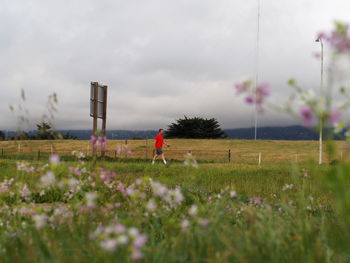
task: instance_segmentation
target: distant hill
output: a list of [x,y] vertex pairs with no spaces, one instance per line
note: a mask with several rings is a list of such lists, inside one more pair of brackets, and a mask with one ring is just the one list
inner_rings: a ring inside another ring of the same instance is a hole
[[[318,134],[311,130],[302,126],[289,126],[285,127],[258,127],[258,139],[269,140],[318,140]],[[140,138],[144,139],[149,138],[154,138],[158,131],[155,130],[108,130],[107,135],[108,139],[127,139]],[[254,139],[254,128],[240,128],[238,129],[226,129],[224,130],[227,135],[229,139]],[[92,132],[91,130],[59,130],[63,135],[68,133],[73,136],[80,140],[86,140],[90,139]],[[8,137],[13,136],[14,132],[7,132]],[[36,131],[30,131],[29,134],[34,134]]]
[[[316,132],[302,126],[288,126],[286,127],[259,127],[257,137],[258,139],[271,140],[318,140],[318,135]],[[240,129],[226,129],[225,131],[228,137],[232,139],[254,139],[254,128],[242,128]]]

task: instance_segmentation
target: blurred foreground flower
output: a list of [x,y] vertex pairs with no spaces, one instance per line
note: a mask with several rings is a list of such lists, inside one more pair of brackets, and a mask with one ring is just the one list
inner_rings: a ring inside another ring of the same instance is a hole
[[233,191],[230,192],[230,197],[233,198],[237,197],[237,192],[233,190]]
[[40,180],[42,187],[46,188],[47,187],[51,186],[55,184],[56,180],[54,173],[51,171],[50,171],[45,174],[46,175],[41,176]]
[[32,173],[35,172],[35,168],[28,163],[26,162],[18,162],[17,165],[17,170],[19,171],[23,171],[28,173]]
[[96,151],[99,147],[101,150],[101,151],[106,152],[107,150],[107,137],[105,136],[100,136],[92,135],[90,141]]
[[329,32],[321,32],[318,36],[319,39],[323,39],[328,43],[329,43],[334,50],[339,53],[350,53],[350,42],[349,25],[341,22],[336,22],[335,24],[335,28],[333,31]]
[[254,83],[254,82],[250,80],[246,80],[242,82],[235,84],[236,93],[239,95],[243,94],[244,96],[245,94],[245,102],[248,104],[252,104],[256,105],[257,109],[260,113],[264,111],[264,104],[266,99],[270,94],[270,86],[267,82],[261,83],[259,83],[255,88]]
[[95,192],[89,192],[91,193],[87,193],[85,194],[86,202],[86,206],[89,208],[94,208],[96,205],[97,193]]
[[85,158],[86,157],[84,153],[80,151],[72,151],[72,155],[76,157],[80,160]]
[[198,211],[198,207],[196,205],[192,205],[191,208],[190,207],[188,214],[189,212],[189,215],[193,217],[197,215]]
[[58,155],[51,155],[49,159],[50,164],[54,165],[58,165],[60,163],[60,159]]
[[116,224],[111,224],[105,227],[99,226],[91,236],[91,238],[99,241],[101,248],[107,252],[113,252],[120,248],[125,247],[131,252],[130,256],[132,260],[139,260],[143,258],[142,250],[147,241],[147,235],[140,233],[138,229],[134,227],[127,228],[127,227],[119,223],[114,223]]
[[189,166],[191,165],[192,166],[195,168],[198,168],[198,163],[195,157],[196,156],[193,156],[191,151],[189,151],[185,156],[185,158],[184,165]]
[[284,191],[289,190],[294,188],[294,185],[292,184],[285,184],[287,185],[283,186],[282,191]]
[[42,228],[46,225],[48,217],[46,215],[42,214],[36,214],[32,216],[33,220],[35,224],[35,226],[37,229],[41,229]]
[[300,108],[300,116],[302,117],[303,123],[304,126],[308,127],[314,124],[316,119],[312,110],[310,107],[305,105]]

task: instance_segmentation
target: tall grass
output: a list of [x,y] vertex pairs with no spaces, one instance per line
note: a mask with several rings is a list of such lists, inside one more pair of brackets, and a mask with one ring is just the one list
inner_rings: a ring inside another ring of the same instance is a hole
[[[180,163],[169,166],[157,165],[153,166],[148,163],[100,163],[100,168],[94,168],[90,162],[28,163],[18,170],[14,161],[0,162],[1,171],[0,202],[0,262],[126,262],[138,260],[145,262],[348,262],[350,258],[347,242],[349,234],[349,166],[343,163],[333,167],[316,168],[311,164],[293,168],[279,164],[263,167],[228,164],[204,164],[197,169],[185,166]],[[106,235],[108,226],[115,227],[117,223],[129,228],[137,228],[139,233],[147,236],[147,241],[137,252],[143,254],[137,257],[131,236],[128,244],[110,248],[103,241],[118,237]],[[53,172],[55,181],[43,187],[48,172]],[[15,180],[6,188],[3,180],[11,178]],[[29,194],[22,189],[25,184],[29,188]],[[96,233],[99,228],[106,232]],[[150,206],[152,198],[154,207]]]

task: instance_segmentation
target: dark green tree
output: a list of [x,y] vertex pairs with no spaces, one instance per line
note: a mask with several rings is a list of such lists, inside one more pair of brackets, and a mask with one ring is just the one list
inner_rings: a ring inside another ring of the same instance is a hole
[[37,138],[35,139],[44,140],[53,139],[53,135],[52,128],[50,124],[45,122],[41,122],[36,125],[37,127],[38,132],[35,137]]
[[0,141],[2,141],[6,139],[5,133],[2,131],[0,131]]
[[33,139],[44,140],[49,140],[62,139],[63,137],[61,134],[53,130],[51,125],[49,123],[45,122],[42,122],[36,125],[37,127],[38,132],[37,133],[34,137]]
[[170,124],[165,134],[166,138],[184,138],[205,139],[209,139],[226,138],[226,134],[224,132],[220,127],[220,125],[217,120],[213,118],[209,119],[199,118],[201,117],[187,118],[185,115],[184,118],[176,120],[176,122]]

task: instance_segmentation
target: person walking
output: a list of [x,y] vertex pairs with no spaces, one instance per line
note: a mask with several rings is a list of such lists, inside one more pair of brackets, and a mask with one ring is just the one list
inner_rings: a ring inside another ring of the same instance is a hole
[[165,164],[166,166],[167,162],[164,155],[163,150],[163,144],[167,145],[167,147],[170,147],[170,145],[165,141],[163,136],[164,132],[164,130],[163,129],[159,129],[159,133],[156,135],[155,140],[155,154],[152,161],[152,165],[156,164],[155,163],[155,160],[160,156],[162,159],[164,164]]

